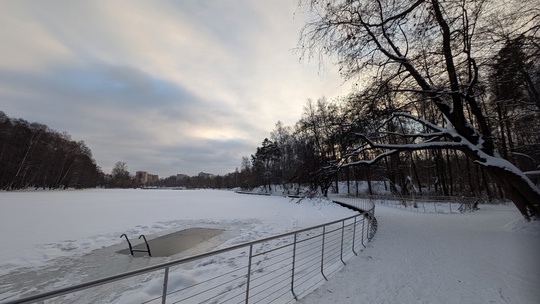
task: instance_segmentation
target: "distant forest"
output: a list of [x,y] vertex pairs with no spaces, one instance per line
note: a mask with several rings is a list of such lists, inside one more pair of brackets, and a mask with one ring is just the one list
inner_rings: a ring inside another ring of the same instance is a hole
[[57,189],[74,188],[90,188],[98,186],[98,182],[103,175],[92,157],[91,151],[83,141],[73,141],[68,133],[53,130],[41,123],[31,123],[22,119],[13,119],[7,116],[4,112],[0,111],[0,190],[13,190],[29,188]]
[[[372,187],[373,181],[386,181],[389,186],[387,190],[397,195],[478,196],[488,200],[505,198],[503,191],[482,166],[478,166],[462,152],[454,149],[437,149],[413,151],[391,155],[373,164],[347,165],[357,160],[368,159],[373,156],[369,151],[356,155],[351,153],[351,148],[357,147],[361,142],[359,134],[377,134],[382,135],[389,130],[380,129],[380,122],[385,120],[392,114],[382,111],[370,114],[364,110],[374,106],[366,95],[351,94],[348,98],[331,102],[323,98],[315,102],[309,101],[305,107],[301,119],[293,126],[285,126],[279,121],[270,135],[270,139],[266,138],[251,157],[244,157],[241,168],[237,173],[241,188],[250,188],[263,186],[270,190],[273,185],[280,184],[289,189],[296,189],[298,184],[308,185],[325,193],[332,187],[337,191],[338,181],[347,184],[347,192],[354,195],[377,194]],[[493,98],[493,103],[486,102],[485,106],[489,109],[494,138],[498,149],[503,157],[511,162],[524,172],[538,171],[540,162],[540,110],[530,103],[514,101],[506,101],[512,106],[503,106]],[[390,143],[407,143],[407,139],[399,136],[384,138]],[[402,132],[411,126],[396,124],[390,126],[392,132]],[[364,190],[358,188],[360,181],[366,182],[368,189]],[[538,186],[540,178],[532,178]]]

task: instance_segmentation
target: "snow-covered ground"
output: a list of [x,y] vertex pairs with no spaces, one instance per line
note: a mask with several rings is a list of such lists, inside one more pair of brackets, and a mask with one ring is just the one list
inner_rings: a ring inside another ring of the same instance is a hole
[[350,303],[521,303],[540,303],[540,223],[529,224],[524,221],[515,207],[511,205],[480,205],[480,210],[472,213],[458,214],[421,213],[377,204],[376,213],[379,226],[377,233],[363,255],[351,260],[345,268],[324,285],[300,301],[308,304],[329,303],[341,304]]
[[127,247],[125,240],[119,237],[124,232],[134,241],[141,233],[151,238],[194,227],[225,229],[225,233],[211,243],[197,247],[197,252],[210,250],[217,246],[225,247],[335,220],[354,214],[351,210],[337,206],[326,200],[299,200],[276,196],[243,195],[228,191],[202,190],[186,190],[96,189],[77,191],[34,191],[0,192],[0,229],[3,233],[0,254],[0,302],[30,292],[50,290],[100,278],[182,257],[196,252],[185,252],[171,257],[144,259],[127,257],[116,252]]
[[[0,302],[24,293],[39,290],[49,290],[170,260],[182,255],[166,258],[128,258],[116,252],[127,246],[119,234],[126,233],[134,239],[141,234],[153,237],[192,227],[220,228],[228,231],[203,250],[227,246],[329,221],[351,215],[352,211],[321,200],[303,200],[299,203],[289,198],[246,195],[225,191],[125,190],[85,190],[77,191],[0,192],[0,228],[4,234],[0,254]],[[373,240],[359,256],[348,261],[346,266],[325,284],[299,302],[308,303],[540,303],[540,241],[540,223],[527,224],[512,205],[501,206],[481,205],[478,212],[459,214],[422,213],[377,204],[376,211],[379,228]],[[128,291],[107,289],[108,298],[101,298],[101,302],[138,303],[160,293],[160,276],[154,276],[131,285]],[[184,274],[176,273],[170,279],[182,282],[227,268],[226,260],[209,265],[198,266]]]

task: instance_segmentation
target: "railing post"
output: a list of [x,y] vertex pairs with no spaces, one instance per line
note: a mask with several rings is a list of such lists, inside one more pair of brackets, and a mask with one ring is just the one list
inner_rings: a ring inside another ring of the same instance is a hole
[[368,241],[371,241],[371,229],[373,229],[373,222],[371,218],[371,213],[368,212],[367,215],[368,213]]
[[252,260],[253,244],[251,244],[250,247],[249,254],[248,267],[247,274],[246,293],[245,303],[248,304],[249,302],[249,298],[250,280],[251,272]]
[[324,259],[325,240],[325,231],[326,226],[323,226],[322,241],[321,259],[321,273],[326,281],[328,281],[328,280],[323,271]]
[[364,237],[365,233],[364,235],[365,225],[365,213],[363,213],[362,220],[362,232],[361,243],[364,248],[366,248],[365,244],[364,243]]
[[296,301],[298,301],[298,299],[294,291],[294,283],[295,265],[296,246],[297,242],[297,233],[295,233],[294,236],[293,248],[292,263],[291,285],[291,291]]
[[340,253],[340,259],[345,266],[346,264],[343,259],[343,249],[344,237],[345,221],[344,219],[342,222],[341,244]]
[[352,249],[353,253],[357,256],[358,255],[355,250],[355,245],[356,229],[357,221],[357,217],[355,217],[354,220],[353,228],[353,232]]
[[168,281],[169,267],[166,267],[165,269],[163,285],[162,298],[162,304],[165,304],[166,302],[167,291],[168,285]]
[[372,214],[368,212],[368,241],[372,242],[371,241],[371,240],[373,237],[373,235],[371,235],[371,231],[373,230],[373,217],[370,215]]

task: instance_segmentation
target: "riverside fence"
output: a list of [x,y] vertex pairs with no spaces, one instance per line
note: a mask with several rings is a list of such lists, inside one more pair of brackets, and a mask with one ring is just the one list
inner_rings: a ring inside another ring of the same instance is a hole
[[472,212],[478,209],[480,199],[475,197],[441,196],[420,196],[414,197],[408,196],[404,197],[383,195],[379,196],[373,195],[375,196],[365,196],[361,198],[355,198],[358,200],[369,201],[377,204],[411,210],[413,211],[429,213],[459,213]]
[[[335,273],[345,266],[348,260],[359,254],[376,233],[375,205],[369,200],[338,197],[332,197],[333,201],[358,211],[358,214],[338,220],[307,228],[225,248],[202,254],[136,270],[84,283],[14,300],[10,300],[1,304],[40,303],[92,303],[98,301],[114,302],[121,301],[123,296],[121,291],[148,281],[150,285],[159,279],[158,288],[146,288],[144,295],[133,301],[133,296],[129,303],[291,303],[301,298],[315,289]],[[202,273],[200,277],[188,279],[182,273],[197,266],[209,265],[224,260],[231,261],[225,269],[216,270],[215,274]],[[113,293],[117,294],[116,298],[108,297],[102,293]],[[124,282],[119,287],[118,282]]]

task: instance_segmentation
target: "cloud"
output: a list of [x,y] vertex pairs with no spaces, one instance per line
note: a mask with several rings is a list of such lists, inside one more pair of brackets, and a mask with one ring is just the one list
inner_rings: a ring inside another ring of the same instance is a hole
[[[22,112],[26,120],[43,122],[42,117],[56,118],[44,123],[55,129],[62,131],[66,130],[78,140],[84,140],[92,150],[98,164],[106,168],[111,168],[117,160],[126,161],[133,170],[145,170],[146,166],[157,170],[156,166],[161,166],[160,171],[172,174],[183,168],[193,174],[199,171],[226,173],[239,164],[242,156],[253,148],[253,143],[248,144],[249,132],[255,127],[238,118],[234,110],[227,107],[221,108],[220,103],[200,99],[177,84],[154,77],[132,67],[109,66],[103,64],[81,69],[70,67],[58,68],[43,75],[24,72],[0,72],[0,98],[11,100],[3,110],[8,114]],[[189,168],[199,163],[200,168]]]
[[298,32],[304,21],[301,15],[295,15],[294,3],[288,0],[270,1],[240,1],[236,0],[206,1],[9,1],[0,3],[0,81],[1,110],[10,116],[43,123],[54,129],[67,132],[77,140],[85,140],[98,164],[108,173],[116,161],[126,161],[131,171],[142,170],[166,176],[178,173],[195,174],[202,171],[218,174],[230,172],[241,163],[241,156],[249,156],[270,132],[278,120],[290,125],[298,119],[307,98],[332,97],[345,92],[336,71],[330,70],[320,75],[317,64],[301,63],[291,50],[296,46]]

